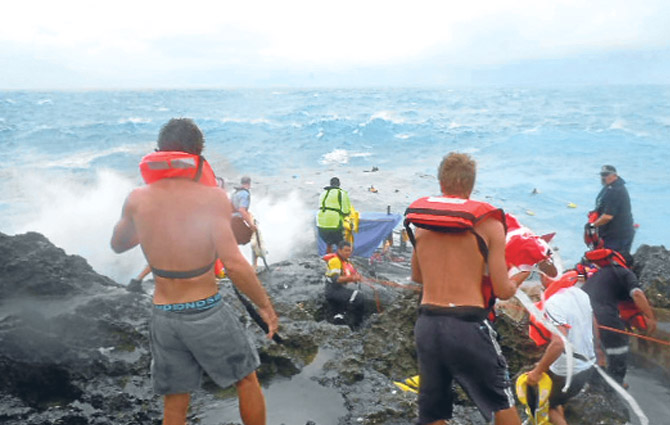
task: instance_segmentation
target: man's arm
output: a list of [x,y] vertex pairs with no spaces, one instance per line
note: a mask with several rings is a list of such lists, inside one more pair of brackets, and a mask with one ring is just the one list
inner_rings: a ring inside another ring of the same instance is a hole
[[132,213],[135,207],[135,200],[134,192],[131,192],[126,199],[123,206],[121,218],[115,226],[113,232],[110,244],[114,252],[121,253],[130,249],[139,244],[139,237],[136,231],[132,215]]
[[598,218],[593,224],[594,227],[598,227],[602,226],[606,224],[612,220],[614,216],[609,214],[601,214]]
[[[541,374],[549,370],[549,368],[560,356],[564,349],[564,344],[561,338],[552,332],[551,339],[543,355],[534,368],[529,372],[527,380],[528,385],[537,385],[541,377]],[[566,337],[568,328],[564,325],[557,327]]]
[[212,236],[218,257],[222,260],[226,267],[226,272],[235,286],[243,293],[249,297],[252,302],[258,306],[260,315],[267,324],[269,329],[267,337],[271,339],[278,326],[278,319],[267,293],[261,284],[251,266],[242,255],[239,249],[230,226],[231,214],[230,202],[224,193],[219,191],[212,205],[213,223]]
[[254,222],[254,220],[251,215],[247,208],[241,206],[238,210],[243,219],[247,224],[253,233],[254,232],[256,231],[256,226]]
[[630,294],[634,302],[637,307],[642,313],[647,323],[647,333],[652,334],[656,330],[657,326],[657,322],[653,311],[643,291],[639,288],[634,288]]

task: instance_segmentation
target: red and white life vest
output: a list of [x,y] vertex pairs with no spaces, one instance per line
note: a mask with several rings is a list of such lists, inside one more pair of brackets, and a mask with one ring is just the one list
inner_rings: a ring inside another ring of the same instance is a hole
[[162,179],[169,178],[185,178],[193,180],[208,186],[217,186],[216,177],[209,163],[202,156],[179,151],[158,151],[149,154],[143,157],[140,163],[140,171],[145,183],[150,184]]
[[[483,238],[474,229],[476,224],[490,218],[500,221],[506,230],[506,224],[504,211],[487,203],[455,197],[424,197],[415,201],[406,209],[404,224],[411,242],[414,246],[416,242],[410,225],[438,232],[449,233],[471,232],[476,237],[479,249],[486,262],[488,258],[488,248]],[[495,303],[495,296],[489,276],[483,276],[481,288],[486,308],[491,309]],[[488,318],[493,319],[495,315],[491,314]]]

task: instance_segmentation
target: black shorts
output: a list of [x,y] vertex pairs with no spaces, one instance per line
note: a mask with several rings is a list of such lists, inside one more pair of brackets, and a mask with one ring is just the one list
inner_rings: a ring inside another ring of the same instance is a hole
[[549,399],[550,408],[555,408],[562,405],[565,405],[568,400],[578,394],[591,377],[594,370],[592,367],[577,374],[572,377],[572,380],[567,392],[563,393],[562,389],[565,384],[566,377],[561,375],[557,375],[550,371],[548,372],[552,382],[552,387]]
[[486,421],[490,421],[495,412],[513,407],[515,402],[506,361],[496,340],[496,333],[486,319],[488,311],[482,308],[470,307],[437,308],[421,306],[420,314],[415,326],[415,336],[420,372],[419,409],[419,425],[427,424],[434,421],[451,418],[453,410],[453,396],[451,387],[453,379],[457,381],[480,410]]
[[332,245],[337,244],[344,239],[343,228],[330,229],[324,228],[318,228],[318,234],[324,241],[327,245]]

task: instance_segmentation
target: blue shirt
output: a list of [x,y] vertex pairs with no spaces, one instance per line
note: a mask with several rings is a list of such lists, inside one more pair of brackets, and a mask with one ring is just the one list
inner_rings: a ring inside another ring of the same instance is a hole
[[235,211],[234,215],[240,216],[239,209],[242,208],[249,210],[250,202],[250,192],[246,189],[242,188],[235,191],[231,199],[233,207]]

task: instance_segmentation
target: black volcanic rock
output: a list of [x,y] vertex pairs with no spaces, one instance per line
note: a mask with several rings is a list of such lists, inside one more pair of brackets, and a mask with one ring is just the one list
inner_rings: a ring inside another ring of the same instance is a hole
[[[151,298],[148,294],[127,291],[125,287],[95,273],[82,257],[67,255],[38,233],[13,236],[0,234],[0,410],[0,423],[11,425],[81,424],[112,425],[160,424],[162,415],[162,402],[152,391],[149,373],[150,355],[148,338]],[[264,272],[259,276],[270,295],[280,318],[280,333],[284,340],[283,345],[269,341],[251,320],[234,294],[228,281],[221,281],[220,291],[253,336],[262,361],[258,376],[266,383],[277,377],[292,377],[313,362],[317,353],[328,353],[328,358],[312,377],[321,387],[335,390],[343,400],[342,415],[334,419],[341,425],[364,423],[369,424],[405,425],[417,420],[416,394],[399,391],[392,382],[417,374],[413,332],[418,296],[415,292],[381,284],[385,281],[404,282],[409,275],[408,262],[392,265],[356,261],[362,275],[375,277],[360,287],[368,299],[364,324],[356,329],[334,325],[325,320],[323,285],[324,263],[317,255],[270,265],[272,273]],[[522,324],[515,323],[503,316],[496,323],[511,372],[516,375],[533,363],[540,351],[531,349]],[[618,408],[602,403],[602,393],[591,391],[582,395],[571,411],[573,425],[598,423],[599,417],[607,417],[610,424],[623,424],[621,402],[617,400]],[[220,401],[222,396],[206,381],[203,389],[194,395],[189,417],[191,423],[202,423],[203,414]],[[458,388],[453,425],[484,424],[483,418]],[[150,293],[152,283],[148,280],[143,286]]]

